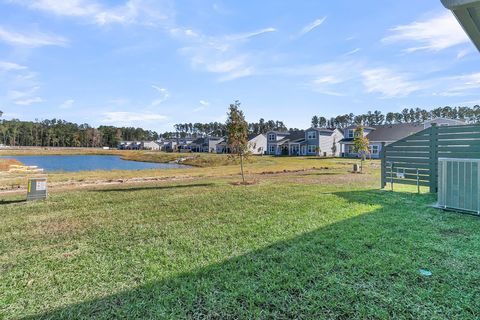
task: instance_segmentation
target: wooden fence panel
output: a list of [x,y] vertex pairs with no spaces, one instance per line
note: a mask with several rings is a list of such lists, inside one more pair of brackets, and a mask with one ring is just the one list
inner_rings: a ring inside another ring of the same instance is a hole
[[447,126],[433,126],[389,145],[382,144],[381,155],[381,185],[383,189],[387,183],[411,184],[423,186],[429,186],[431,193],[437,193],[438,169],[438,158],[453,158],[476,159],[480,159],[480,125],[475,124],[473,125]]

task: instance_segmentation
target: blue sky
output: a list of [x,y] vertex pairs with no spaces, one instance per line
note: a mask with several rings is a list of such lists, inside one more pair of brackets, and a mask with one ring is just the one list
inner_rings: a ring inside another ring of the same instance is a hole
[[343,0],[328,1],[308,0],[221,1],[197,0],[172,1],[166,0],[61,0],[0,0],[0,110],[4,110],[4,117],[26,120],[60,118],[79,123],[137,126],[160,131],[171,130],[174,123],[224,121],[227,106],[236,99],[240,100],[248,121],[255,121],[260,118],[282,120],[290,127],[308,127],[312,115],[332,116],[344,113],[361,113],[370,110],[399,111],[405,107],[473,106],[480,103],[480,56],[449,11],[445,10],[439,0],[375,0],[365,1]]

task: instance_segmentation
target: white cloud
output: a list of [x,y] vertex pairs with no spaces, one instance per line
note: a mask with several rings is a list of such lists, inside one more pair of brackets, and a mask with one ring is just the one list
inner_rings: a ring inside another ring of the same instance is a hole
[[0,61],[0,71],[10,71],[15,70],[13,71],[23,70],[27,69],[27,67],[15,63],[3,61]]
[[473,73],[450,77],[446,77],[438,80],[436,85],[441,88],[438,91],[437,95],[450,97],[453,96],[461,96],[478,95],[480,91],[480,72],[478,73]]
[[182,49],[181,53],[190,57],[191,66],[195,69],[204,70],[211,73],[220,74],[219,81],[227,81],[248,76],[253,74],[255,69],[252,65],[251,56],[248,54],[242,53],[238,54],[232,50],[223,51],[213,47],[204,47],[201,46],[197,47],[187,47]]
[[[251,38],[277,31],[272,27],[256,30],[256,31],[218,36],[211,36],[205,35],[200,32],[187,29],[177,28],[170,29],[170,34],[175,38],[187,42],[187,45],[179,50],[181,54],[188,57],[192,68],[209,72],[219,74],[218,81],[228,81],[252,75],[257,71],[255,67],[259,62],[262,54],[255,54],[244,49],[242,45],[248,42]],[[187,30],[191,31],[187,35]]]
[[38,91],[40,87],[39,86],[35,86],[28,89],[22,90],[9,90],[7,95],[8,99],[13,100],[17,100],[24,99],[28,97],[31,97],[37,91]]
[[162,102],[166,101],[170,96],[170,95],[169,91],[165,88],[160,87],[156,85],[152,85],[151,87],[157,91],[160,95],[160,97],[154,100],[150,105],[150,107],[155,107],[159,106]]
[[344,56],[347,56],[352,55],[359,52],[360,51],[362,50],[359,48],[355,48],[357,49],[354,49],[344,54]]
[[268,27],[270,28],[266,28],[251,32],[243,33],[228,35],[224,38],[229,41],[244,40],[261,35],[267,33],[276,32],[277,30],[272,27]]
[[409,53],[421,50],[427,50],[438,51],[469,42],[469,39],[454,17],[450,12],[446,12],[426,20],[412,22],[412,23],[395,27],[390,30],[392,34],[382,39],[382,41],[386,43],[401,42],[413,43],[416,45],[403,50],[408,53]]
[[103,113],[104,118],[102,121],[106,123],[120,125],[128,125],[133,123],[144,122],[162,122],[167,121],[168,117],[164,115],[138,111],[140,112],[117,111],[112,112],[107,112]]
[[456,59],[461,59],[468,55],[468,54],[472,52],[471,51],[470,49],[463,49],[458,52],[456,57],[458,58]]
[[386,68],[378,68],[374,69],[364,70],[361,74],[363,78],[363,84],[369,93],[380,93],[384,98],[405,97],[423,88],[421,84],[415,81],[410,80],[407,75],[398,73]]
[[296,67],[291,68],[291,70],[283,70],[281,73],[287,72],[293,75],[304,76],[309,76],[313,78],[308,85],[313,91],[323,94],[335,96],[342,96],[348,94],[351,90],[346,88],[342,85],[348,82],[354,82],[358,80],[358,76],[363,68],[363,64],[357,61],[349,60],[339,62],[334,62],[310,66]]
[[[45,12],[60,16],[80,17],[88,20],[93,23],[100,25],[104,25],[114,23],[126,24],[137,23],[147,25],[154,25],[161,21],[168,19],[171,14],[171,9],[162,2],[150,0],[130,0],[121,5],[108,7],[97,1],[91,0],[38,0],[34,1],[20,0],[10,0],[11,2],[28,7],[28,8]],[[160,3],[162,10],[158,9]]]
[[44,102],[44,99],[43,99],[39,97],[35,97],[33,98],[29,98],[21,100],[17,100],[13,102],[18,105],[27,106],[32,104]]
[[312,31],[318,27],[323,24],[326,19],[326,17],[325,17],[318,19],[314,21],[308,25],[306,26],[301,30],[300,35],[303,35],[308,33]]
[[76,100],[70,99],[65,101],[58,107],[61,109],[68,109],[72,108],[75,101]]
[[1,26],[0,27],[0,40],[14,46],[36,47],[47,46],[65,46],[69,43],[65,38],[58,36],[52,35],[48,35],[43,33],[37,32],[32,32],[29,34],[24,34],[8,30]]
[[196,107],[198,108],[193,109],[193,112],[197,112],[205,110],[210,104],[210,103],[204,100],[200,100],[199,102],[200,106]]

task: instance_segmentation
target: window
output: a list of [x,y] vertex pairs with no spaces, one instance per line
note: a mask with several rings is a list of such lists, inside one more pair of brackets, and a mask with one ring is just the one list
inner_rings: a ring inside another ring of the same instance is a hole
[[347,133],[348,138],[350,139],[354,138],[355,132],[355,130],[353,129],[349,129]]
[[275,141],[275,134],[269,134],[268,136],[268,140],[271,141]]
[[308,153],[315,153],[316,151],[316,146],[314,145],[308,145],[307,150]]
[[269,152],[270,154],[274,154],[276,149],[276,146],[274,145],[269,145]]
[[316,131],[308,131],[307,134],[307,139],[316,139]]
[[370,153],[375,155],[379,153],[379,146],[377,145],[371,145],[370,148]]

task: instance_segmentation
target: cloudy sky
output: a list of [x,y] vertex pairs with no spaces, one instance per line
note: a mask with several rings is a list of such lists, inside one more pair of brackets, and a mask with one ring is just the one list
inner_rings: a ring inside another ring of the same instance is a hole
[[308,127],[312,114],[331,116],[342,113],[360,113],[372,109],[399,111],[405,107],[471,106],[480,103],[480,56],[449,11],[444,9],[439,0],[371,0],[367,1],[341,0],[328,1],[308,0],[229,0],[103,0],[0,0],[0,110],[4,110],[4,117],[26,120],[60,118],[79,123],[141,126],[160,131],[171,130],[174,123],[224,121],[227,106],[236,99],[240,100],[248,120],[253,121],[261,118],[282,120],[290,127]]

